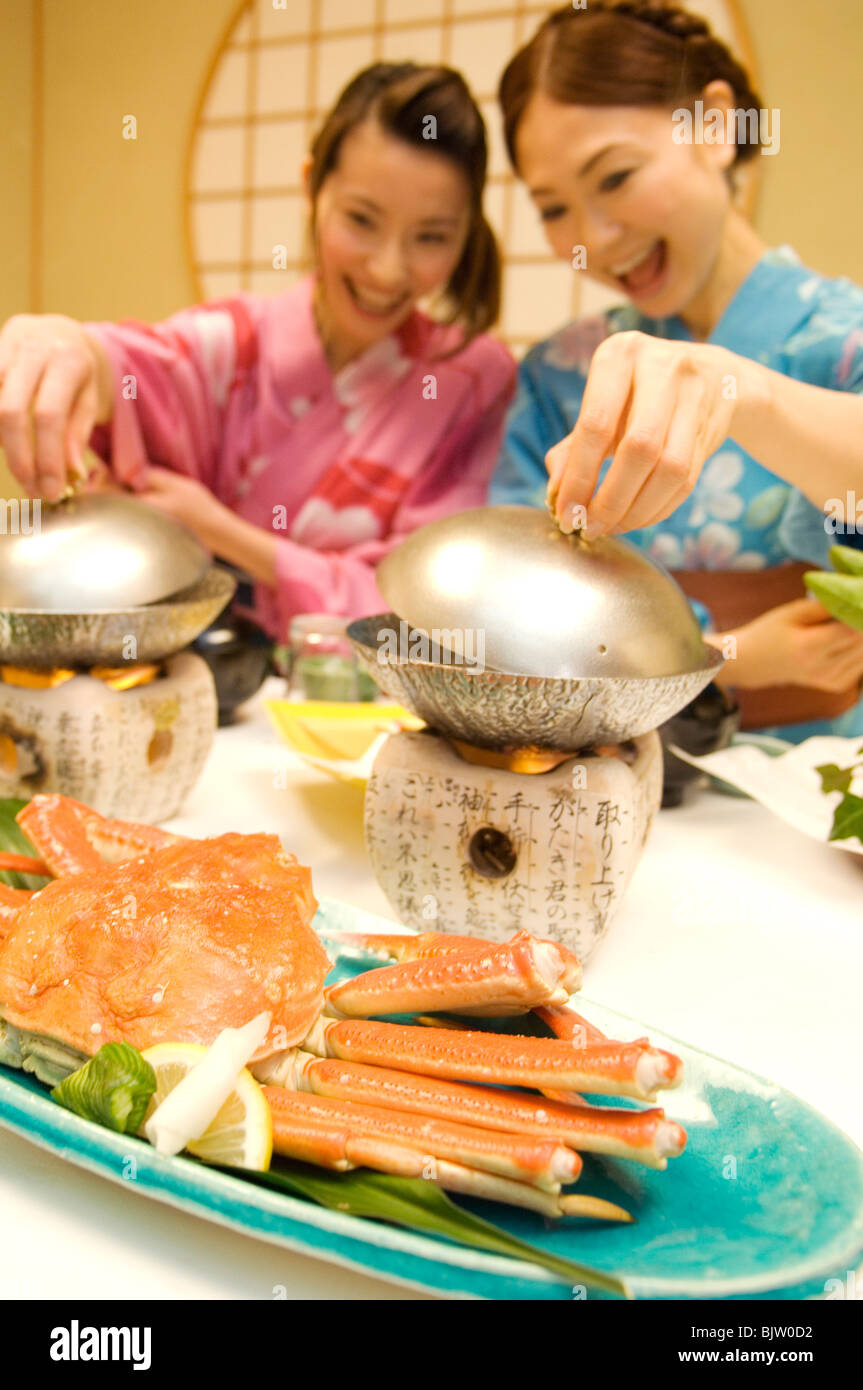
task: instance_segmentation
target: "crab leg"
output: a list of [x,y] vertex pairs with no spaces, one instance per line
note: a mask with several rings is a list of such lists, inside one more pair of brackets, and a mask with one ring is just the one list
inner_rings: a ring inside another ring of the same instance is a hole
[[[360,933],[338,934],[338,943],[384,960],[408,961],[433,959],[464,951],[484,951],[486,943],[475,938],[456,934],[427,932],[418,934],[392,934]],[[558,1038],[579,1047],[583,1047],[608,1041],[606,1035],[579,1014],[567,1003],[536,1004],[532,1010]],[[580,985],[580,965],[573,953],[556,943],[548,943],[554,945],[568,963],[568,974],[562,983],[572,992]],[[541,1088],[549,1098],[573,1106],[587,1107],[590,1103],[574,1092],[560,1092],[547,1088]],[[434,1026],[435,1019],[419,1018],[417,1022]],[[442,1023],[438,1026],[457,1027],[455,1023]],[[495,1009],[489,1006],[488,1016],[495,1016]],[[497,1016],[503,1016],[503,1010],[497,1010]]]
[[412,1013],[421,1010],[447,1011],[496,1017],[525,1013],[538,1004],[566,1002],[572,990],[573,964],[555,943],[534,938],[522,931],[509,943],[450,952],[375,969],[331,987],[327,992],[328,1005],[336,1015],[363,1018],[379,1014]]
[[442,1078],[565,1091],[576,1090],[653,1100],[660,1089],[674,1087],[682,1078],[682,1062],[672,1054],[641,1043],[605,1043],[578,1050],[559,1040],[432,1028],[424,1029],[376,1021],[320,1019],[302,1045],[316,1055],[363,1062]]
[[54,876],[59,877],[104,867],[106,862],[117,862],[142,855],[178,842],[183,838],[148,825],[108,819],[81,803],[58,794],[41,794],[33,797],[15,819]]
[[609,1041],[607,1036],[567,1005],[537,1006],[533,1011],[550,1029],[557,1038],[582,1047]]
[[662,1109],[635,1110],[547,1103],[525,1093],[444,1080],[355,1062],[321,1059],[297,1049],[252,1068],[259,1080],[328,1097],[388,1108],[400,1113],[413,1112],[483,1128],[559,1140],[571,1149],[636,1160],[652,1168],[665,1169],[667,1158],[678,1156],[685,1146],[686,1133],[679,1125],[666,1119]]
[[430,1180],[447,1190],[524,1207],[553,1218],[568,1215],[631,1221],[629,1214],[614,1204],[584,1195],[561,1195],[559,1188],[551,1191],[429,1154],[428,1149],[363,1130],[357,1112],[364,1107],[342,1105],[331,1110],[326,1118],[318,1108],[319,1098],[277,1087],[263,1088],[273,1116],[274,1146],[276,1153],[337,1169],[365,1166],[396,1175]]
[[[333,940],[383,960],[399,962],[430,959],[467,951],[487,951],[496,944],[474,937],[452,933],[426,932],[416,934],[339,933]],[[576,956],[567,948],[546,938],[533,938],[554,947],[566,965],[566,971],[561,983],[572,993],[581,984],[581,966]],[[529,935],[523,931],[518,937]]]
[[15,872],[26,873],[41,876],[51,876],[51,872],[47,865],[40,859],[10,852],[0,852],[0,872]]
[[[480,952],[488,950],[487,943],[476,938],[455,934],[428,932],[415,935],[362,933],[338,934],[338,943],[384,960],[393,960],[399,962],[434,959],[467,951]],[[606,1040],[605,1035],[564,1003],[535,1005],[532,1010],[559,1038],[585,1045]],[[553,945],[567,965],[560,985],[571,994],[581,984],[581,966],[574,954],[557,943],[547,942]],[[495,1016],[490,1008],[489,1015]]]
[[581,1159],[553,1136],[536,1136],[487,1130],[471,1125],[409,1112],[397,1114],[393,1109],[305,1091],[302,1107],[306,1115],[328,1123],[334,1119],[349,1121],[353,1132],[392,1140],[437,1158],[457,1162],[515,1180],[531,1183],[546,1190],[559,1190],[561,1184],[575,1181],[582,1169]]
[[[570,1106],[577,1106],[581,1108],[596,1108],[594,1104],[575,1092],[563,1092],[548,1088],[539,1088],[542,1094],[551,1099]],[[466,1025],[453,1018],[430,1015],[416,1015],[413,1020],[414,1024],[429,1027],[445,1028],[457,1031],[464,1031]],[[564,1040],[572,1041],[581,1046],[581,1038],[574,1025],[564,1022],[561,1026],[560,1037]],[[576,1014],[574,1018],[585,1024],[596,1041],[606,1041],[605,1035],[593,1028]],[[570,1012],[567,1006],[555,1006],[554,1010],[534,1009],[534,1013],[539,1016],[544,1012],[558,1012],[565,1015]]]

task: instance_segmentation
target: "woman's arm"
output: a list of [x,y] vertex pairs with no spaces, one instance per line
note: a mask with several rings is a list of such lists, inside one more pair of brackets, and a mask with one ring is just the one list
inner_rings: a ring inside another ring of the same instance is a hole
[[502,358],[487,365],[492,380],[483,379],[482,399],[469,397],[438,448],[409,487],[385,536],[338,550],[318,550],[239,517],[197,482],[166,468],[149,467],[142,497],[188,525],[211,551],[234,564],[274,592],[274,624],[286,631],[292,615],[301,612],[330,612],[360,616],[387,608],[375,584],[375,568],[382,558],[416,528],[439,517],[480,505],[486,500],[489,479],[498,456],[506,409],[511,396],[514,373],[511,363]]
[[216,555],[241,569],[257,582],[274,588],[277,581],[277,555],[280,539],[274,534],[238,516],[225,506],[214,499],[216,505],[206,512],[202,524],[197,528],[200,540]]
[[257,324],[254,303],[237,298],[182,310],[160,323],[89,323],[84,326],[87,337],[99,351],[99,378],[107,381],[113,405],[107,422],[95,431],[90,446],[105,460],[120,483],[139,490],[151,462],[198,481],[219,495],[225,431],[225,409],[234,378],[251,364],[257,349]]
[[733,370],[739,381],[739,394],[729,433],[756,460],[802,492],[817,508],[824,510],[833,499],[837,500],[836,518],[853,525],[856,517],[844,515],[848,493],[863,501],[863,398],[853,392],[829,389],[796,380],[749,360],[736,357]]
[[[853,392],[827,389],[799,382],[715,345],[661,340],[635,331],[611,335],[594,352],[578,420],[570,434],[548,452],[549,492],[564,531],[582,527],[589,537],[643,528],[667,518],[690,494],[707,459],[730,435],[764,466],[796,487],[820,509],[848,492],[863,493],[863,403]],[[602,463],[611,454],[613,460],[601,485],[596,487]]]
[[714,677],[716,683],[725,688],[750,689],[773,685],[798,684],[840,694],[863,676],[863,633],[835,620],[821,604],[809,598],[800,598],[773,608],[734,631],[705,635],[705,641],[718,648],[726,658],[726,663]]
[[257,347],[253,308],[239,297],[223,303],[184,310],[153,326],[138,322],[82,324],[60,315],[18,315],[7,321],[0,333],[0,439],[13,474],[29,493],[52,499],[60,495],[68,477],[84,471],[83,454],[88,442],[104,458],[119,481],[135,487],[152,459],[213,487],[217,485],[226,397],[235,372]]

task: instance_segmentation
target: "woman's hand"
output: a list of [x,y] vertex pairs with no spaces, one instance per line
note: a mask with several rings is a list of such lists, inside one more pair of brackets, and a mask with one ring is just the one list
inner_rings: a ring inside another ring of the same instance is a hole
[[[564,532],[582,529],[587,537],[644,528],[669,516],[691,492],[707,459],[731,432],[739,390],[751,364],[724,349],[710,345],[668,341],[633,331],[613,334],[600,344],[592,359],[579,416],[573,431],[545,455],[550,475],[548,499]],[[594,492],[603,460],[611,454],[613,461],[598,491]]]
[[203,483],[167,468],[150,465],[144,479],[145,487],[134,494],[139,499],[170,515],[187,527],[209,548],[215,520],[221,512],[228,511]]
[[113,389],[110,366],[101,345],[74,320],[60,315],[21,315],[10,318],[0,332],[0,441],[12,473],[28,494],[54,500],[62,495],[68,478],[85,477],[84,452],[94,424],[106,421],[112,413]]
[[729,659],[717,678],[719,684],[730,687],[751,688],[787,684],[799,684],[830,692],[842,692],[863,677],[863,634],[833,618],[821,604],[811,599],[803,598],[778,606],[730,633],[706,636],[706,640],[727,654]]

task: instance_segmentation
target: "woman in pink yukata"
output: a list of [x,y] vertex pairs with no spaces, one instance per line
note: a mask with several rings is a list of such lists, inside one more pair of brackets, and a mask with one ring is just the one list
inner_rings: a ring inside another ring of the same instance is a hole
[[[487,143],[482,118],[461,76],[448,68],[376,63],[353,78],[322,125],[304,171],[311,207],[316,272],[276,297],[243,294],[179,312],[162,323],[85,324],[58,315],[12,317],[0,335],[0,438],[12,471],[29,493],[57,498],[68,476],[80,475],[88,441],[109,466],[114,479],[189,526],[210,550],[253,577],[255,618],[274,637],[283,639],[294,613],[325,611],[359,617],[386,607],[375,586],[375,566],[387,551],[415,528],[439,516],[482,504],[497,456],[516,369],[504,345],[486,335],[500,310],[500,262],[494,236],[482,212]],[[445,323],[429,318],[416,305],[435,294],[449,305]]]

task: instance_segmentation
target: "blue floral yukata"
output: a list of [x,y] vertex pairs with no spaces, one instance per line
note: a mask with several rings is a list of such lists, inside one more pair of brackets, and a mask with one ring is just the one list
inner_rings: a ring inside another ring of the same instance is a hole
[[[794,560],[830,569],[829,548],[835,542],[863,548],[863,530],[853,531],[853,517],[845,534],[833,534],[825,522],[825,515],[800,492],[768,470],[729,437],[707,461],[690,496],[663,522],[629,533],[626,537],[670,570],[756,570]],[[734,296],[708,340],[797,380],[827,388],[863,393],[863,290],[846,279],[828,279],[802,265],[790,247],[767,250]],[[509,414],[502,454],[492,484],[490,501],[544,506],[547,480],[544,453],[570,431],[577,419],[593,351],[611,333],[633,329],[668,340],[693,341],[692,333],[680,318],[649,319],[627,304],[568,325],[531,349],[520,365],[518,395]],[[818,732],[854,736],[863,733],[863,699],[837,718],[788,725],[768,730],[796,743]],[[703,626],[710,626],[709,613],[696,603]]]

